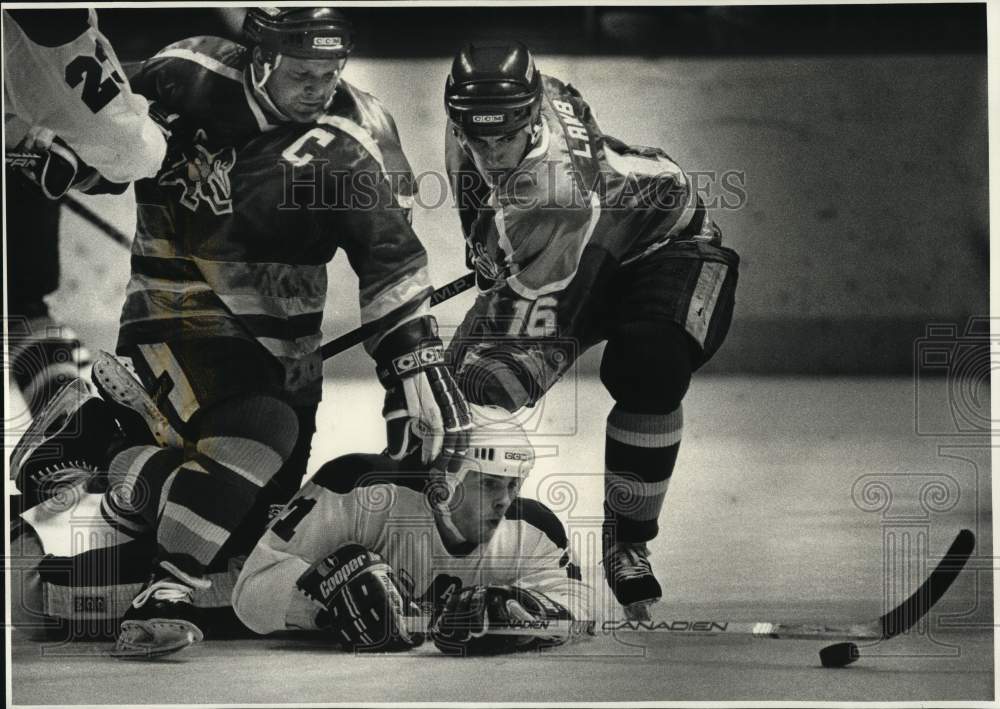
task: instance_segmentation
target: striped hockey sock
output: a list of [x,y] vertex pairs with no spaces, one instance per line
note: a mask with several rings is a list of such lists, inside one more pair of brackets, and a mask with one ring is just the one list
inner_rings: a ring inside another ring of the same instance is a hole
[[658,520],[680,445],[683,423],[682,410],[680,406],[669,414],[638,414],[625,411],[617,405],[612,410],[607,421],[605,459],[605,512],[607,532],[616,543],[641,543],[654,539],[658,532]]
[[160,512],[164,489],[168,487],[173,475],[183,460],[183,451],[175,448],[162,448],[152,445],[142,445],[128,448],[116,454],[109,465],[109,489],[102,499],[102,513],[109,524],[134,534],[140,534],[155,528]]
[[281,468],[295,444],[298,427],[296,416],[290,408],[274,399],[262,397],[244,397],[233,406],[221,406],[199,424],[199,437],[193,449],[163,448],[151,445],[135,446],[117,454],[111,464],[111,486],[102,503],[105,516],[112,523],[134,534],[156,528],[159,561],[164,568],[177,570],[187,578],[199,578],[250,509],[259,492]]
[[290,455],[296,440],[298,428],[296,416],[290,407],[271,397],[248,396],[219,408],[201,421],[195,450],[178,468],[165,492],[163,508],[157,528],[160,565],[170,565],[191,576],[200,576],[245,517],[261,490],[281,468]]

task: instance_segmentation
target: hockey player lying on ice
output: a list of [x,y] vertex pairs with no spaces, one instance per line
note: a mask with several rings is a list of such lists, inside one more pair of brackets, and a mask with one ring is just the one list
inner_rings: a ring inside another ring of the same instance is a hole
[[[192,611],[211,632],[226,625],[232,588],[232,606],[244,624],[259,634],[294,629],[320,631],[344,647],[403,651],[423,643],[424,635],[409,630],[403,615],[433,614],[429,634],[440,650],[450,653],[508,652],[558,644],[568,638],[491,635],[488,626],[513,621],[592,618],[591,589],[581,581],[560,520],[541,503],[517,495],[535,460],[525,433],[499,409],[474,406],[474,430],[466,457],[452,459],[447,474],[421,465],[419,449],[399,463],[384,455],[348,454],[324,465],[272,522],[248,558],[209,568],[212,588],[192,594]],[[101,511],[102,487],[114,489],[122,482],[97,475],[21,514],[12,533],[14,623],[21,628],[70,621],[71,629],[93,632],[103,626],[110,635],[144,579],[156,540],[148,533],[129,533]],[[144,496],[152,501],[160,497],[150,488]],[[145,513],[156,515],[155,503]]]

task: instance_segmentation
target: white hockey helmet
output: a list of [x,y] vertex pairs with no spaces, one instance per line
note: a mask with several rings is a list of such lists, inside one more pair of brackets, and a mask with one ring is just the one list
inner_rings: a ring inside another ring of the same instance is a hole
[[440,461],[448,467],[443,473],[447,494],[440,494],[435,501],[438,505],[447,503],[457,487],[469,472],[475,471],[484,474],[505,477],[526,478],[534,467],[535,453],[528,437],[514,415],[500,407],[469,404],[474,427],[469,436],[469,447],[463,455]]

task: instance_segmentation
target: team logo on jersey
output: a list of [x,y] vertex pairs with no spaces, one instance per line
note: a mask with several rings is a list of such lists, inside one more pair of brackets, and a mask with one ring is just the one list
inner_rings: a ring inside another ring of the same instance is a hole
[[223,148],[213,153],[204,146],[207,136],[203,130],[198,130],[194,135],[193,156],[186,154],[162,173],[157,183],[162,186],[176,185],[184,189],[178,201],[191,212],[197,212],[199,205],[204,202],[217,215],[232,213],[232,206],[230,173],[236,161],[235,151],[233,147]]

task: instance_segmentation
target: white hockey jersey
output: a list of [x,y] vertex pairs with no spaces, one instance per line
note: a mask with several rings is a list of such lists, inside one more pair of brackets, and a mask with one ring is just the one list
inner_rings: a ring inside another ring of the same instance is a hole
[[[479,584],[510,584],[538,590],[568,608],[575,618],[591,618],[592,590],[580,580],[580,572],[571,555],[563,525],[549,508],[537,501],[517,497],[488,543],[457,553],[446,548],[438,532],[430,506],[423,491],[426,475],[407,475],[393,470],[393,462],[384,456],[355,456],[340,458],[321,469],[288,504],[284,513],[274,520],[244,564],[233,593],[233,606],[242,623],[261,634],[290,629],[317,629],[315,619],[320,607],[297,589],[296,582],[309,567],[349,543],[357,543],[380,554],[394,570],[397,578],[412,599],[428,613],[443,600],[450,589]],[[366,471],[359,476],[349,471]]]
[[3,34],[4,52],[3,73],[6,139],[8,148],[14,147],[29,127],[40,126],[50,129],[70,146],[84,162],[112,182],[124,183],[155,176],[165,156],[166,143],[162,133],[149,117],[147,100],[131,91],[123,69],[110,44],[98,28],[96,12],[91,8],[75,39],[59,34],[59,23],[66,22],[66,10],[24,11],[42,15],[45,38],[31,28],[19,25],[11,11],[3,10]]

